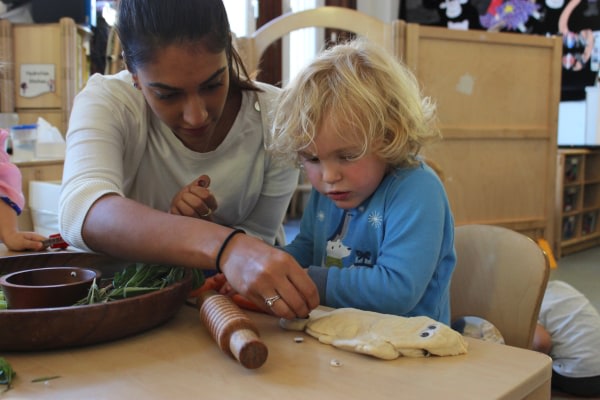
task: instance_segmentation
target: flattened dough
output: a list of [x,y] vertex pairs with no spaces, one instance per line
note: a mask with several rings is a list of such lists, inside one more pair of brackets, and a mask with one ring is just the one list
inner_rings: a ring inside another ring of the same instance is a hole
[[324,344],[329,344],[342,349],[373,356],[379,358],[389,360],[402,356],[411,357],[423,357],[431,355],[448,356],[463,354],[467,352],[467,344],[461,335],[446,325],[427,317],[403,317],[349,308],[342,308],[327,312],[313,312],[304,330]]

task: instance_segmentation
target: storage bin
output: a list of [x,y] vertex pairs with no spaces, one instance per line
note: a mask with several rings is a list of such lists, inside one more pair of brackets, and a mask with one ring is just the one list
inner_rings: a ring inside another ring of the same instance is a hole
[[33,225],[33,230],[41,235],[48,236],[59,232],[58,223],[58,207],[61,185],[61,181],[30,181],[29,186],[29,206],[31,213]]
[[16,125],[11,127],[10,131],[10,135],[12,143],[12,161],[15,162],[31,161],[35,159],[35,150],[37,138],[37,125]]

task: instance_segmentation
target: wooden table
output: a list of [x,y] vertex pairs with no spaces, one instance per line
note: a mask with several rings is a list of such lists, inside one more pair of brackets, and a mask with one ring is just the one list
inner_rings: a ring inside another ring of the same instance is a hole
[[[247,370],[219,349],[199,320],[196,309],[184,306],[173,320],[162,326],[136,336],[109,343],[76,349],[36,353],[11,353],[3,354],[17,372],[13,387],[4,397],[12,399],[158,399],[169,398],[262,399],[394,399],[458,398],[463,399],[550,399],[551,361],[547,356],[530,351],[470,339],[468,355],[452,357],[407,358],[385,361],[336,349],[306,335],[281,330],[274,317],[250,313],[269,349],[269,359],[260,369]],[[30,382],[37,378],[57,375],[59,378],[37,383]],[[341,367],[330,366],[331,359],[339,360]],[[304,336],[304,342],[295,343],[296,336]]]
[[[550,399],[551,358],[541,353],[470,339],[468,354],[453,357],[405,358],[387,361],[345,351],[323,344],[306,334],[281,330],[275,317],[249,312],[269,350],[269,356],[264,366],[250,371],[221,351],[200,321],[198,311],[191,306],[183,306],[172,319],[163,325],[140,334],[116,341],[80,348],[41,352],[0,354],[7,359],[17,373],[12,389],[0,397],[8,399],[162,399],[167,398],[180,399],[193,398],[283,400],[319,398],[326,399],[433,399],[438,398],[461,399]],[[43,382],[31,382],[36,379],[50,376],[61,377]],[[0,256],[16,253],[7,252],[0,246]],[[342,363],[337,367],[331,365],[333,359]],[[298,343],[294,339],[301,336],[304,340]]]

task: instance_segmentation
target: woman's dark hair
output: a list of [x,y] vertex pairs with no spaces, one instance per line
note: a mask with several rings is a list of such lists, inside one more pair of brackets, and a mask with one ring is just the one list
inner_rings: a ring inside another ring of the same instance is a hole
[[251,82],[239,55],[233,47],[232,36],[225,8],[221,0],[118,0],[118,15],[116,27],[123,51],[123,57],[130,71],[135,72],[137,68],[153,61],[156,56],[156,51],[170,45],[185,45],[201,42],[212,52],[217,52],[225,51],[228,60],[231,85],[245,89],[256,90],[256,86]]

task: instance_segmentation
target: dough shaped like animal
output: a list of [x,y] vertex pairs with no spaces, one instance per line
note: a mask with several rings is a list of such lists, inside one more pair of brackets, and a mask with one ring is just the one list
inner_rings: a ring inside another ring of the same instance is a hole
[[395,359],[401,356],[412,357],[425,357],[430,355],[445,356],[461,355],[467,353],[467,344],[462,335],[444,324],[425,316],[413,317],[403,317],[349,308],[341,308],[329,312],[313,311],[305,329],[308,334],[316,338],[322,343],[332,345],[338,348],[368,355],[387,360]]

